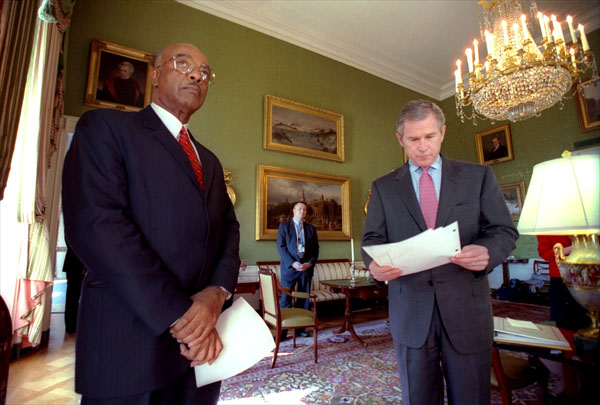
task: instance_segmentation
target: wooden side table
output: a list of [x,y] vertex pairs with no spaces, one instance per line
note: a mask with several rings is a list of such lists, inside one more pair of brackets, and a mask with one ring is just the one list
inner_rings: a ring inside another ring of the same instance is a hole
[[369,299],[379,298],[387,296],[387,287],[378,285],[374,282],[369,281],[366,277],[355,278],[355,283],[352,283],[350,279],[321,280],[321,284],[326,285],[335,292],[340,292],[344,294],[346,302],[344,316],[345,314],[344,323],[340,329],[333,333],[340,334],[348,331],[355,340],[363,346],[367,348],[367,345],[357,334],[353,326],[352,319],[352,314],[351,299],[355,298],[364,300]]

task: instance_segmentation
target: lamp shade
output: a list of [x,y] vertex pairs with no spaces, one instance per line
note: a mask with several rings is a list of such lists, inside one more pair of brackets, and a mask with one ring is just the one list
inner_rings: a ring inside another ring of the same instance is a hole
[[600,209],[599,186],[600,154],[572,156],[552,160],[537,164],[534,168],[532,176],[518,224],[518,229],[521,234],[544,235],[563,235],[596,234],[600,233]]

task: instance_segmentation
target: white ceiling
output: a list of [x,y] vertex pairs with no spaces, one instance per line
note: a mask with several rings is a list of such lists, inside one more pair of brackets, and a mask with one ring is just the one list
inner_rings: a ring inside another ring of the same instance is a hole
[[[479,34],[483,8],[474,0],[229,0],[176,0],[181,3],[310,50],[438,100],[444,99],[454,94],[454,62]],[[588,33],[600,27],[600,0],[575,0],[549,1],[537,0],[538,10],[548,14],[556,14],[560,21],[564,21],[567,15],[572,15],[575,24],[583,23]],[[534,24],[533,36],[539,35],[539,28]],[[565,37],[569,41],[568,29],[564,23]],[[485,46],[480,46],[480,53],[485,54]],[[530,1],[524,0],[523,5],[528,5]]]

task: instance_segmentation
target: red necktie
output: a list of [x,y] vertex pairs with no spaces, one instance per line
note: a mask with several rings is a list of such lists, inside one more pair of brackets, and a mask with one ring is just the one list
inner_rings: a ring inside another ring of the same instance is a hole
[[420,205],[426,224],[429,229],[434,229],[436,221],[438,207],[438,203],[433,180],[428,171],[430,167],[421,167],[422,173],[419,182]]
[[200,188],[204,191],[203,170],[195,150],[192,145],[185,127],[182,126],[179,135],[179,143],[182,147],[188,158],[190,162]]

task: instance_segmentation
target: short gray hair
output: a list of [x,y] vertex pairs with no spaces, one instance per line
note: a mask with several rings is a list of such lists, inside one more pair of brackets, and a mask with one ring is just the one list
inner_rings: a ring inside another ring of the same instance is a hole
[[133,64],[127,61],[123,61],[118,64],[119,68],[124,67],[126,67],[131,75],[134,73],[135,69]]
[[412,100],[405,105],[397,117],[396,124],[397,132],[402,138],[404,134],[404,124],[407,120],[412,121],[421,121],[428,117],[430,113],[434,115],[438,123],[439,130],[442,131],[445,124],[445,115],[438,105],[427,100]]

